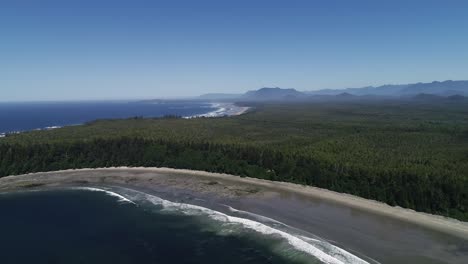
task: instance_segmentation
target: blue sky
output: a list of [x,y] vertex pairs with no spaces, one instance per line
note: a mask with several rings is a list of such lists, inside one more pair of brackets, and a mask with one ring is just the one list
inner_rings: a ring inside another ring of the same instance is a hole
[[321,0],[293,1],[242,1],[178,1],[124,1],[120,0],[104,1],[68,1],[4,0],[0,4],[0,101],[151,98],[195,95],[212,92],[235,93],[267,86],[275,86],[303,90],[354,87],[392,83],[429,82],[435,80],[468,79],[468,1],[399,1]]

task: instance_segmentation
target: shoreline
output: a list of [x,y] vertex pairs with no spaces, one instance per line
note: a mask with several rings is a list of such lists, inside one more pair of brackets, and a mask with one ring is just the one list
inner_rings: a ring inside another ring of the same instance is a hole
[[[152,186],[165,185],[181,190],[190,190],[196,192],[204,192],[227,197],[238,197],[253,196],[262,199],[273,193],[278,191],[317,199],[327,203],[331,203],[387,217],[416,225],[468,240],[468,223],[442,216],[425,213],[399,207],[395,207],[373,200],[366,199],[352,195],[309,186],[305,186],[291,183],[271,181],[225,174],[183,169],[139,167],[109,167],[111,168],[81,169],[73,169],[49,172],[41,172],[0,178],[0,192],[11,191],[18,191],[49,186],[59,186],[69,184],[113,183],[118,184],[141,186]],[[110,175],[114,173],[127,173],[124,175]],[[83,177],[82,173],[89,173]],[[221,181],[224,185],[217,183]]]
[[212,107],[217,109],[216,110],[206,113],[197,115],[187,116],[182,117],[185,119],[199,118],[206,117],[210,118],[217,117],[225,117],[238,116],[244,114],[253,107],[239,106],[235,104],[237,103],[211,103]]
[[[202,114],[196,115],[187,116],[183,116],[180,118],[188,119],[204,117],[225,117],[238,116],[244,114],[253,107],[241,106],[237,106],[236,103],[211,103],[212,107],[217,109],[216,110]],[[44,127],[25,130],[15,130],[3,132],[0,132],[0,138],[2,138],[17,134],[27,133],[33,131],[44,131],[63,128],[73,126],[80,126],[84,125],[89,122],[97,121],[102,119],[95,119],[97,120],[92,120],[82,123],[66,125],[51,125]],[[158,116],[160,117],[155,118],[162,118],[162,116]],[[119,119],[126,119],[124,118],[116,118]],[[147,118],[152,118],[151,116]]]

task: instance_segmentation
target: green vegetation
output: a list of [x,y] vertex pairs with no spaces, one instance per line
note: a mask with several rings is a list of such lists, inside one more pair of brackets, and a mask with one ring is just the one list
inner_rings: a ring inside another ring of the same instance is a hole
[[148,119],[106,120],[92,122],[83,126],[69,127],[48,131],[33,131],[0,139],[0,176],[72,168],[119,166],[161,166],[202,170],[305,184],[347,193],[421,211],[445,215],[468,221],[468,105],[463,102],[439,102],[428,104],[411,102],[381,101],[377,102],[306,103],[296,104],[257,104],[253,112],[238,117],[185,119],[175,118]]

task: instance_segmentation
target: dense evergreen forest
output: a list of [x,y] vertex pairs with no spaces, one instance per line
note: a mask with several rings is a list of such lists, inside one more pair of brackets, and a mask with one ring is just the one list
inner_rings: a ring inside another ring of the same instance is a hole
[[244,115],[235,117],[186,119],[171,117],[152,119],[101,120],[82,125],[46,131],[34,131],[0,138],[0,176],[73,168],[120,166],[160,166],[193,169],[305,184],[351,194],[421,211],[449,216],[468,221],[468,105],[464,102],[448,102],[424,103],[389,101],[373,102],[306,103],[292,104],[267,103],[253,104],[254,110]]

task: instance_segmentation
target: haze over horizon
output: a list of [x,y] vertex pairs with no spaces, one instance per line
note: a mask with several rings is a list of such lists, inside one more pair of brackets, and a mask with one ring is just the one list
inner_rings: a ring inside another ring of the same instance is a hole
[[146,98],[192,96],[207,93],[239,93],[263,87],[277,87],[294,88],[300,91],[410,83],[468,79],[468,15],[468,1],[394,1],[390,2],[360,1],[254,1],[221,2],[217,1],[94,1],[85,0],[75,4],[68,1],[25,1],[0,3],[0,59],[1,101],[116,99],[142,99]]

